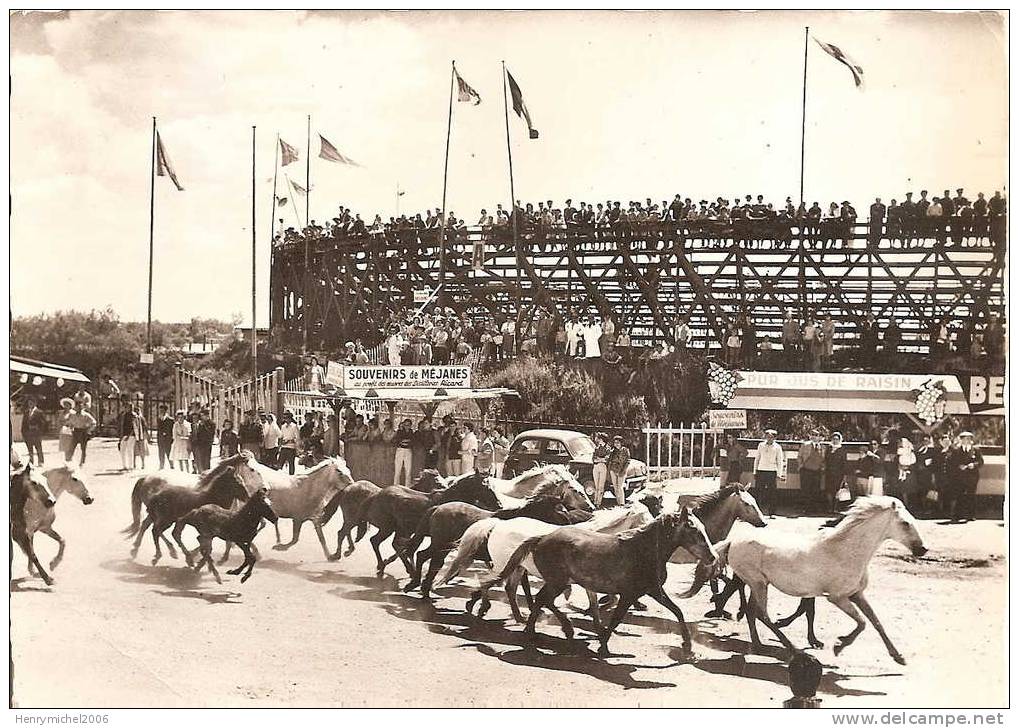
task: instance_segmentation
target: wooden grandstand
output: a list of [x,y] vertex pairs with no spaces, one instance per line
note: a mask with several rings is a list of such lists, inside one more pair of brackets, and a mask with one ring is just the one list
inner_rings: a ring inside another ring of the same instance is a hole
[[990,313],[1004,314],[1005,245],[984,239],[918,239],[905,246],[885,238],[868,240],[867,224],[852,225],[847,240],[811,241],[794,229],[790,239],[733,240],[731,231],[711,232],[677,229],[675,225],[653,223],[634,229],[519,230],[516,245],[510,228],[447,230],[443,256],[437,230],[407,231],[376,237],[321,237],[277,245],[273,250],[271,268],[271,323],[274,340],[287,347],[330,350],[345,340],[361,337],[368,346],[377,342],[392,310],[414,306],[414,292],[443,287],[435,300],[458,311],[520,316],[521,328],[527,331],[539,306],[570,312],[611,313],[639,345],[670,340],[676,314],[687,313],[698,344],[712,348],[721,343],[726,322],[745,310],[753,317],[759,337],[778,339],[785,310],[792,309],[797,316],[832,314],[842,341],[855,339],[860,324],[870,312],[881,327],[893,316],[901,328],[903,349],[926,352],[932,327],[944,318],[986,320]]

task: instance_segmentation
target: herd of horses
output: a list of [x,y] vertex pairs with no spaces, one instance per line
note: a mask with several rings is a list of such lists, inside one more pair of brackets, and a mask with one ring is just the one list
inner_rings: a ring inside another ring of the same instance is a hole
[[[221,583],[211,546],[216,538],[227,544],[219,564],[225,563],[234,544],[244,553],[243,563],[228,572],[248,580],[259,557],[254,539],[269,522],[275,527],[275,550],[285,551],[297,543],[304,523],[310,521],[328,561],[350,555],[370,529],[378,577],[397,559],[410,577],[403,591],[419,590],[424,599],[480,561],[488,568],[467,600],[466,610],[482,618],[490,607],[489,589],[502,584],[513,616],[533,635],[538,617],[545,608],[557,618],[568,641],[574,641],[574,626],[556,602],[575,585],[585,591],[600,654],[608,654],[608,640],[628,612],[648,596],[673,614],[679,623],[685,652],[691,652],[691,638],[682,610],[666,591],[669,562],[694,564],[693,583],[678,599],[688,599],[710,582],[715,608],[709,615],[724,614],[725,600],[738,593],[754,649],[761,647],[756,622],[765,625],[792,653],[797,650],[781,629],[806,614],[809,645],[819,646],[813,626],[814,597],[823,597],[854,619],[855,629],[835,642],[836,655],[858,637],[869,619],[895,661],[904,663],[865,597],[868,564],[883,541],[894,539],[918,557],[927,551],[912,516],[897,498],[860,497],[838,522],[811,535],[793,534],[768,525],[747,485],[733,484],[703,496],[681,497],[674,508],[664,509],[662,497],[646,491],[630,504],[597,510],[572,472],[560,465],[539,466],[507,481],[480,472],[446,478],[433,470],[423,470],[411,487],[378,485],[353,478],[343,458],[329,458],[294,476],[263,465],[246,450],[199,474],[165,470],[139,476],[131,492],[132,523],[123,531],[132,540],[131,557],[135,558],[148,532],[154,545],[153,566],[162,559],[162,545],[175,560],[178,551],[196,572],[205,567]],[[93,501],[79,473],[72,465],[43,471],[29,464],[11,473],[11,534],[28,558],[30,571],[53,583],[35,555],[31,536],[41,530],[61,545],[49,569],[55,569],[63,554],[64,540],[52,529],[57,497],[66,490],[87,504]],[[769,587],[802,599],[798,611],[785,620],[771,621],[768,611]],[[339,510],[343,518],[334,551],[329,548],[324,528]],[[283,544],[278,520],[293,521],[291,540]],[[199,547],[189,550],[182,537],[188,527],[195,531]],[[516,598],[520,586],[531,608],[526,620]],[[391,537],[392,554],[384,558],[382,547]],[[530,578],[541,579],[541,588],[532,594]]]

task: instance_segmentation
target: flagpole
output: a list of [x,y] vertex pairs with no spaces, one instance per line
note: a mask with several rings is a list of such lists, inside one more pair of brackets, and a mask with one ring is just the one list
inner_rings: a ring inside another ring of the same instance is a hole
[[[308,283],[310,275],[309,268],[309,236],[305,234],[304,257],[304,282],[302,298],[302,314],[303,328],[302,353],[306,354],[308,345],[309,311],[309,303],[308,299],[309,287]],[[310,226],[310,113],[307,117],[307,138],[306,175],[305,198],[306,206],[305,226]]]
[[801,153],[800,176],[800,199],[801,205],[804,201],[804,181],[805,159],[805,123],[807,96],[807,70],[809,43],[809,26],[805,26],[804,45],[803,80],[801,127]]
[[[455,59],[452,62],[446,142],[443,181],[442,205],[440,221],[439,250],[440,276],[440,283],[439,288],[441,289],[445,281],[446,265],[445,233],[446,223],[446,211],[449,155],[451,135],[451,129],[453,105],[453,98],[455,79]],[[437,304],[442,305],[442,298]]]
[[[151,333],[153,281],[154,245],[154,193],[156,157],[157,153],[156,146],[157,124],[156,117],[152,116],[152,146],[150,164],[150,213],[148,283],[146,336],[146,354],[151,354]],[[149,395],[149,379],[151,366],[148,362],[145,366],[143,412],[143,418],[148,407]]]
[[[251,193],[251,220],[252,266],[251,270],[252,280],[252,321],[251,344],[252,368],[252,408],[257,410],[258,405],[257,384],[258,373],[257,356],[256,284],[256,262],[257,258],[256,231],[256,127],[252,125],[252,162]],[[274,201],[275,199],[275,173],[274,175]],[[271,407],[272,403],[266,403],[267,407]]]
[[[275,224],[276,220],[275,215],[277,195],[277,179],[279,166],[280,148],[280,136],[278,132],[274,148],[274,169],[273,182],[272,203],[270,221],[270,261],[275,242]],[[269,317],[269,324],[272,325],[273,317],[273,294],[272,287],[270,284]]]
[[300,218],[296,201],[297,194],[293,187],[293,183],[285,172],[285,178],[287,182],[288,188],[290,191],[291,209],[293,209],[298,226],[299,229],[303,229],[304,225],[302,223]]
[[502,60],[502,68],[504,95],[504,111],[511,195],[510,206],[513,238],[516,261],[516,327],[515,348],[519,350],[519,335],[522,301],[521,270],[521,254],[518,235],[515,189],[514,188],[513,168],[509,125],[507,87],[505,62]]

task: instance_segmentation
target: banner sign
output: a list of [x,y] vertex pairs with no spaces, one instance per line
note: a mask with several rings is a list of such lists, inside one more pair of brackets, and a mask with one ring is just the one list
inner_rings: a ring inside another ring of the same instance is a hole
[[959,377],[964,387],[971,413],[977,415],[1005,415],[1004,397],[1005,379],[1004,375],[968,375],[970,376],[960,375]]
[[[342,382],[337,385],[348,391],[410,389],[471,389],[471,368],[464,366],[436,366],[342,366]],[[331,384],[329,370],[325,380]],[[334,363],[330,362],[330,372]]]
[[954,375],[920,374],[785,372],[769,372],[751,371],[742,373],[743,379],[738,385],[730,406],[742,409],[832,412],[871,412],[912,414],[916,412],[918,392],[934,383],[944,392],[940,397],[944,405],[943,414],[970,414],[970,409],[961,384]]
[[747,427],[747,414],[745,409],[721,410],[709,409],[709,427],[713,430],[719,430],[734,429],[745,430]]
[[426,303],[429,299],[431,295],[431,291],[428,289],[415,289],[413,292],[413,302],[416,304],[422,304]]
[[337,387],[343,387],[343,372],[344,366],[338,362],[328,361],[324,382],[327,384]]

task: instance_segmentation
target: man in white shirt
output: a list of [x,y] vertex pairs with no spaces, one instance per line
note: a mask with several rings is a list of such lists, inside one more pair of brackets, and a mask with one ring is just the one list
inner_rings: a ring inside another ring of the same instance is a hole
[[777,480],[785,480],[786,458],[783,450],[780,444],[776,442],[777,431],[773,429],[766,429],[765,434],[765,440],[758,445],[754,462],[755,485],[757,492],[757,499],[762,510],[774,517],[774,504]]
[[295,464],[300,436],[300,430],[294,419],[293,414],[289,411],[285,411],[281,418],[282,423],[279,429],[279,442],[278,469],[282,469],[286,464],[292,476],[295,472]]
[[466,474],[475,472],[475,461],[479,448],[479,442],[474,430],[473,424],[465,421],[464,426],[465,431],[461,441],[461,473]]
[[674,330],[674,335],[676,350],[681,353],[686,350],[691,339],[691,330],[689,326],[685,315],[680,315],[677,320]]

